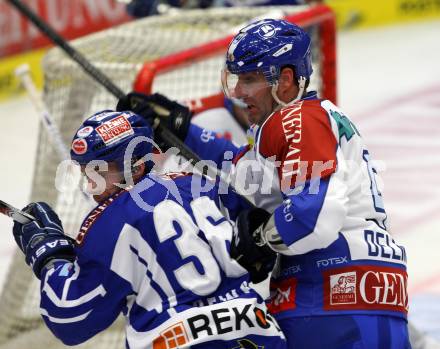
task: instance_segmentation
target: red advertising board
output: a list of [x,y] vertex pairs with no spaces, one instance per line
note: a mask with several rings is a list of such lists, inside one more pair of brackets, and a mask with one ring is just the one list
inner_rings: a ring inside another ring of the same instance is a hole
[[[72,39],[89,33],[107,28],[127,21],[131,18],[126,14],[125,5],[115,0],[23,0],[30,8],[46,21],[59,33],[66,39]],[[48,45],[51,42],[39,32],[37,28],[26,19],[11,5],[5,1],[0,1],[0,57],[9,55]]]

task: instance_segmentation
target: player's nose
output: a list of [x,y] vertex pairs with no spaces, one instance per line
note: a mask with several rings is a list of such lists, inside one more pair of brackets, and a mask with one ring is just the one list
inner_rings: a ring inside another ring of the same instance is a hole
[[234,97],[238,99],[242,99],[247,97],[247,90],[242,82],[238,81],[233,91]]

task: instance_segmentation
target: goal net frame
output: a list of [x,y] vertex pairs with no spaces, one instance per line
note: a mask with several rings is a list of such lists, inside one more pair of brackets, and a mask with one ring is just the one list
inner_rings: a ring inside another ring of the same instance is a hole
[[[320,93],[321,98],[328,99],[337,105],[337,77],[336,54],[336,25],[335,16],[332,10],[326,5],[317,5],[295,14],[284,16],[283,19],[296,24],[302,27],[306,27],[312,25],[317,25],[321,39],[319,51],[322,53],[321,72],[322,85]],[[162,57],[145,63],[137,75],[133,85],[133,90],[137,92],[149,94],[153,92],[153,85],[158,76],[172,70],[186,66],[208,58],[216,54],[225,53],[229,44],[234,36],[233,33],[217,40],[173,54]],[[222,106],[223,93],[220,93],[205,97],[185,100],[190,108],[196,111],[202,108],[206,103],[210,108],[215,107]]]

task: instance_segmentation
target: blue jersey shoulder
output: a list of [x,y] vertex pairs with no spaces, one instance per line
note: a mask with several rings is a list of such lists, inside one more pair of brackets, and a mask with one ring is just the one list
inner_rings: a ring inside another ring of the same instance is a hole
[[147,222],[153,218],[151,216],[155,206],[160,202],[172,196],[168,193],[175,191],[169,189],[177,188],[171,181],[159,178],[151,175],[147,175],[131,189],[122,190],[108,198],[97,206],[87,215],[82,224],[78,236],[77,234],[78,252],[84,258],[89,258],[98,259],[104,264],[109,265],[113,252],[116,243],[120,233],[126,224],[133,226],[137,226],[139,221]]
[[217,192],[214,185],[207,189],[207,179],[200,176],[184,173],[173,173],[166,175],[158,175],[150,174],[146,176],[131,189],[120,191],[100,204],[87,215],[83,222],[77,237],[78,247],[78,252],[83,255],[101,259],[105,264],[109,263],[116,243],[120,233],[126,224],[136,227],[142,231],[154,229],[153,219],[152,215],[155,207],[165,200],[172,200],[183,206],[186,210],[190,210],[189,205],[193,198],[202,195],[207,195],[212,199],[216,200]]
[[219,184],[209,178],[189,173],[171,173],[166,175],[158,175],[150,174],[145,177],[131,189],[119,192],[111,197],[91,211],[82,224],[77,240],[78,244],[78,252],[84,258],[97,259],[106,265],[110,265],[114,248],[121,232],[125,225],[129,225],[139,230],[146,240],[155,245],[157,241],[155,241],[156,234],[154,226],[153,212],[156,206],[166,200],[171,200],[182,206],[189,215],[194,219],[191,207],[191,202],[198,197],[207,196],[219,207],[227,208],[230,218],[235,219],[236,215],[245,207],[237,194],[227,190],[223,193],[219,193]]

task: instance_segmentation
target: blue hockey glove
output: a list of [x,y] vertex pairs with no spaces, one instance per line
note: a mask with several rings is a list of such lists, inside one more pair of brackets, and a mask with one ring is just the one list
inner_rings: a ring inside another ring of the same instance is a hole
[[274,267],[276,260],[276,254],[267,244],[262,241],[261,237],[264,227],[271,215],[263,209],[255,208],[256,209],[246,210],[240,213],[237,219],[231,244],[231,257],[233,258],[250,273],[251,281],[255,283],[261,282],[267,277]]
[[25,255],[25,261],[33,270],[38,279],[40,277],[42,269],[52,260],[57,259],[72,261],[75,259],[74,240],[64,234],[62,224],[56,213],[51,209],[49,205],[43,202],[38,203],[32,203],[27,206],[23,210],[33,215],[37,220],[26,224],[15,222],[13,228],[13,233],[16,243]]
[[[184,141],[187,135],[192,115],[191,111],[187,107],[182,105],[177,102],[169,100],[167,97],[157,93],[150,95],[140,94],[142,93],[131,92],[119,100],[117,104],[116,110],[119,111],[129,110],[148,119],[154,127],[156,117],[163,120],[166,127],[170,130],[179,138]],[[161,136],[155,134],[155,141],[163,148],[167,148],[163,141],[159,137]]]

